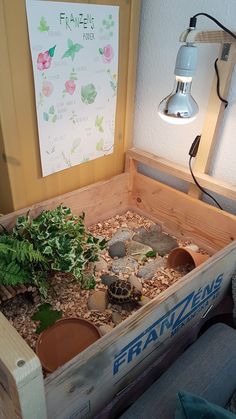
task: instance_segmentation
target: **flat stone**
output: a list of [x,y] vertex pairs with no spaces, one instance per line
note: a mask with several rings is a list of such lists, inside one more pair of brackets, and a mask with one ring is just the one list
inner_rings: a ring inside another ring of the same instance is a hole
[[108,265],[106,261],[101,257],[100,257],[98,261],[95,262],[95,268],[97,272],[104,271],[108,271]]
[[158,257],[153,260],[147,263],[138,270],[137,276],[146,280],[152,279],[157,270],[161,268],[161,267],[165,267],[166,263],[166,262],[163,257]]
[[171,236],[167,234],[155,231],[145,229],[145,233],[143,230],[133,236],[133,240],[143,243],[149,246],[154,250],[161,256],[163,256],[169,253],[173,248],[178,247],[178,244],[176,240]]
[[138,301],[138,305],[142,307],[143,306],[150,302],[152,300],[148,297],[144,296],[143,295],[140,301]]
[[128,280],[131,284],[131,285],[137,289],[137,290],[142,291],[142,284],[140,280],[135,276],[137,275],[132,275],[134,274],[130,275],[129,279]]
[[162,226],[159,224],[154,224],[150,226],[150,231],[153,232],[158,233],[162,233]]
[[106,274],[102,274],[100,278],[102,283],[106,286],[108,286],[112,284],[114,282],[119,279],[119,277],[115,275]]
[[138,262],[133,258],[129,256],[125,256],[127,257],[116,259],[118,260],[114,260],[112,266],[112,271],[115,273],[130,273],[134,271],[139,267]]
[[100,331],[102,335],[104,335],[111,332],[113,329],[110,325],[102,324],[99,328]]
[[121,258],[125,256],[126,254],[126,250],[125,243],[122,241],[116,241],[109,246],[108,251],[109,255],[113,258],[116,257]]
[[104,312],[106,310],[108,303],[107,295],[105,291],[97,290],[99,291],[92,292],[94,293],[90,295],[88,301],[88,306],[89,310],[95,310],[100,312]]
[[121,314],[116,311],[113,311],[112,314],[112,320],[115,325],[117,325],[121,323],[122,322],[122,318]]
[[137,241],[131,240],[127,245],[127,255],[134,256],[132,257],[139,256],[145,256],[146,254],[147,253],[153,250],[151,247]]
[[114,243],[118,241],[127,241],[131,239],[134,234],[132,230],[128,228],[124,227],[119,229],[118,229],[116,233],[115,233],[111,239],[107,244],[107,246],[109,246]]

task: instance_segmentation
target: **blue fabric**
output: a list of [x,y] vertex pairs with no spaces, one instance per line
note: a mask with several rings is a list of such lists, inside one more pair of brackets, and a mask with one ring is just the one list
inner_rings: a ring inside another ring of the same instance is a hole
[[235,419],[236,415],[215,404],[209,402],[202,398],[192,394],[184,391],[179,391],[177,397],[177,404],[176,408],[175,419]]
[[236,387],[236,330],[224,324],[219,323],[212,326],[172,364],[163,375],[146,390],[121,416],[122,419],[173,419],[175,414],[176,404],[176,398],[178,391],[186,391],[190,393],[196,394],[211,402],[223,407],[227,404]]

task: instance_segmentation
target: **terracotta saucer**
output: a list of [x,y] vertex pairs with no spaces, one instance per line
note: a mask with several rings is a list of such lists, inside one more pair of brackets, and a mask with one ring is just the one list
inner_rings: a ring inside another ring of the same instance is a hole
[[41,333],[37,341],[36,348],[36,353],[40,360],[44,369],[48,372],[53,372],[60,366],[64,364],[88,347],[102,336],[98,328],[92,323],[86,320],[78,318],[64,318],[59,320]]

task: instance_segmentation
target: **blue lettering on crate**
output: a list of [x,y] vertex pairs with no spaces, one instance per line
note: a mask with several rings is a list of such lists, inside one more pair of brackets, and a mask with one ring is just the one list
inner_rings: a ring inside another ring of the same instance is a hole
[[114,356],[113,371],[113,375],[117,374],[122,369],[120,367],[130,363],[144,351],[148,348],[149,350],[152,343],[156,343],[161,336],[168,332],[170,337],[175,335],[183,326],[200,312],[208,306],[209,302],[217,297],[223,280],[223,274],[220,274],[210,283],[198,289],[197,291],[193,291],[179,302],[167,312],[163,315],[145,330],[130,342]]

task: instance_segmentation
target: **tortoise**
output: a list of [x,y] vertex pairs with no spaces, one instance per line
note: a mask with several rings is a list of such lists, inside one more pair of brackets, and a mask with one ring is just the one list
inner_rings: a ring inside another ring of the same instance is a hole
[[108,296],[109,301],[114,304],[123,304],[127,303],[140,301],[142,296],[142,293],[133,286],[130,282],[118,279],[117,279],[109,285],[107,290]]

